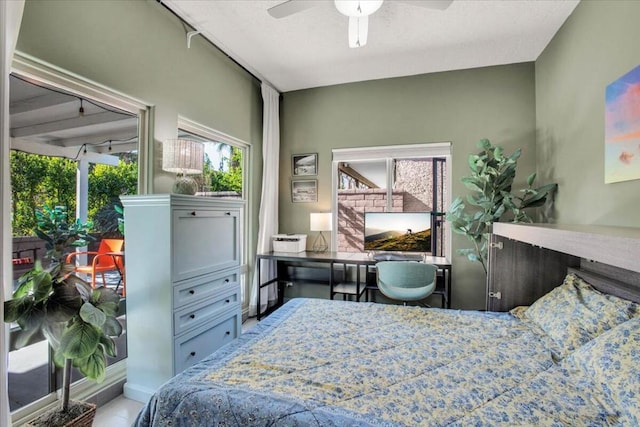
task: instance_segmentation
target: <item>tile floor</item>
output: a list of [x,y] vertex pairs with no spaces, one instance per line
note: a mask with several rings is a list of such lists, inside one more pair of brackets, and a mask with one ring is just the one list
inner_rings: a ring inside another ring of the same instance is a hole
[[128,399],[121,395],[102,406],[97,409],[93,425],[93,427],[130,427],[135,420],[137,415],[144,405],[145,404],[129,399]]
[[[121,395],[102,406],[97,409],[93,427],[130,427],[135,420],[139,411],[143,408],[144,404],[124,397]],[[258,323],[255,318],[250,318],[242,325],[243,331]]]

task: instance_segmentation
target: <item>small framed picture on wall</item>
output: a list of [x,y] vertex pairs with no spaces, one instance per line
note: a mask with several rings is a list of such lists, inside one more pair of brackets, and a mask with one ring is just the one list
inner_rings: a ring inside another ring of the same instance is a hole
[[317,202],[317,180],[313,179],[314,180],[292,180],[291,189],[292,202],[296,203],[313,202]]
[[308,154],[300,154],[292,155],[292,176],[313,176],[317,175],[317,165],[318,157],[317,153],[312,153]]

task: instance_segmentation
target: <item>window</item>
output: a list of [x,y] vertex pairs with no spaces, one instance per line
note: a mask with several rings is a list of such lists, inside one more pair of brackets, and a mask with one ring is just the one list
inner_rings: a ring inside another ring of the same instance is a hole
[[179,129],[179,138],[183,138],[195,140],[203,143],[205,148],[205,155],[204,168],[202,174],[194,177],[198,185],[198,190],[197,195],[211,197],[243,199],[243,169],[244,148],[216,140],[211,139]]
[[444,213],[450,199],[450,178],[447,172],[447,165],[450,160],[450,143],[435,143],[397,146],[333,150],[334,195],[333,199],[335,216],[334,221],[337,226],[333,232],[334,250],[342,252],[362,252],[364,248],[364,212],[429,212],[431,219],[431,255],[450,257],[450,237],[444,219]]
[[248,245],[250,209],[249,202],[250,198],[248,193],[250,145],[243,141],[199,124],[180,116],[178,123],[178,137],[204,142],[205,148],[205,161],[203,173],[199,176],[194,176],[198,184],[199,189],[196,196],[240,199],[245,201],[241,222],[241,265],[241,282],[243,310],[248,310],[249,282],[247,263],[248,257]]

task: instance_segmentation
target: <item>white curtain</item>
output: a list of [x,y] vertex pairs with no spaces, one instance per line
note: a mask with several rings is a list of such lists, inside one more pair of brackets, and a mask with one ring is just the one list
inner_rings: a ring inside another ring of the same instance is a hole
[[[12,241],[10,218],[10,198],[11,194],[9,166],[10,150],[9,121],[9,77],[13,55],[15,49],[24,8],[24,0],[13,0],[11,1],[0,1],[0,39],[2,43],[0,58],[2,70],[2,79],[0,83],[0,130],[0,183],[0,207],[3,219],[0,231],[1,240],[0,257],[0,271],[2,279],[3,289],[0,299],[0,311],[4,319],[3,307],[4,302],[9,295],[9,291],[12,287],[12,267],[9,261],[10,257]],[[2,379],[0,387],[0,425],[6,426],[10,425],[10,418],[8,400],[7,368],[8,350],[8,326],[2,321],[3,326],[0,330],[0,339],[3,354],[0,360],[0,375]]]
[[[271,236],[278,233],[278,200],[279,166],[280,129],[279,120],[279,92],[262,82],[263,112],[263,173],[257,248],[257,254],[272,251]],[[277,299],[277,286],[274,284],[262,289],[260,295],[261,303],[260,311],[264,312],[268,306],[273,304]],[[261,279],[263,283],[275,277],[275,262],[262,260],[262,265],[256,265],[255,269],[261,268]],[[249,315],[254,317],[257,313],[257,297],[259,288],[257,281],[257,271],[254,271],[250,300]]]

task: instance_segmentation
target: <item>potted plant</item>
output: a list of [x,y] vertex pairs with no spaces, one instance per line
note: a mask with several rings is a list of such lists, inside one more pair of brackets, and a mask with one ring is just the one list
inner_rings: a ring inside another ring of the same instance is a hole
[[74,273],[74,266],[64,263],[64,252],[68,247],[85,246],[90,237],[88,233],[91,223],[83,224],[78,220],[69,226],[65,207],[49,208],[45,206],[42,211],[37,212],[37,235],[45,241],[47,250],[46,260],[50,262],[45,269],[40,261],[36,261],[34,267],[18,279],[17,287],[11,299],[4,304],[4,322],[15,322],[21,329],[16,343],[18,347],[25,345],[34,334],[43,333],[54,351],[54,360],[57,365],[64,367],[63,376],[62,403],[59,409],[46,413],[27,424],[31,426],[91,426],[95,412],[95,405],[79,402],[70,402],[69,397],[72,365],[76,367],[86,378],[101,382],[106,376],[106,356],[116,357],[116,347],[114,339],[122,333],[122,327],[116,318],[119,308],[120,298],[114,290],[103,287],[93,289],[83,280]]
[[106,204],[94,214],[94,231],[101,233],[103,237],[108,236],[108,238],[121,238],[124,234],[124,219],[123,214],[124,210],[120,201],[115,199]]
[[466,236],[473,244],[473,248],[458,249],[457,253],[466,256],[469,260],[480,262],[487,274],[488,242],[493,223],[506,219],[515,222],[533,222],[525,210],[544,205],[548,197],[558,186],[554,183],[535,188],[533,187],[536,177],[535,172],[527,177],[527,188],[519,190],[520,195],[511,193],[516,173],[517,161],[521,155],[520,148],[508,157],[501,147],[492,145],[488,139],[483,139],[478,142],[478,147],[482,150],[478,155],[473,154],[469,156],[468,161],[472,174],[461,179],[465,186],[473,192],[467,196],[468,206],[461,197],[457,197],[452,203],[446,217],[451,223],[453,231]]

